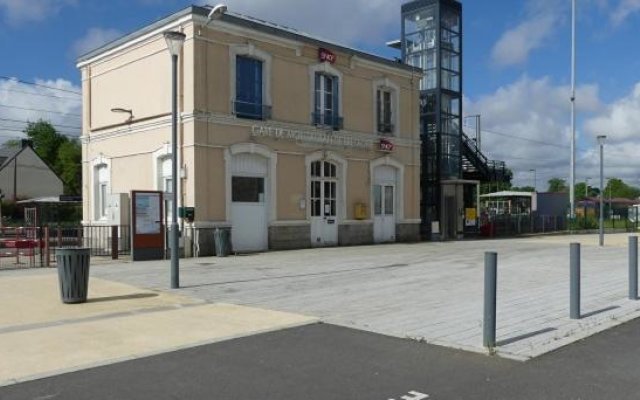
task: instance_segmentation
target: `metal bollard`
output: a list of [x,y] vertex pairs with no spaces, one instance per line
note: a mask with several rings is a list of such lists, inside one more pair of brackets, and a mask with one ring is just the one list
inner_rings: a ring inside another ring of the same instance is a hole
[[629,299],[634,300],[638,299],[638,236],[629,236],[628,240],[629,246]]
[[570,246],[570,319],[580,319],[580,247],[580,243],[571,243]]
[[484,308],[483,331],[483,345],[488,348],[494,348],[496,345],[496,300],[497,278],[497,252],[485,252],[484,293]]

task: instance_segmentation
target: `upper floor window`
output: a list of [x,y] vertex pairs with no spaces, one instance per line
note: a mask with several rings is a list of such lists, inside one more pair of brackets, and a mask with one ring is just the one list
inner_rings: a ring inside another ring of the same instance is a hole
[[392,91],[385,88],[378,88],[376,95],[377,126],[377,131],[380,133],[393,133],[394,129],[392,121]]
[[263,120],[271,118],[271,72],[272,58],[270,54],[250,44],[235,44],[229,46],[230,72],[229,76],[230,90],[230,96],[232,111],[237,117]]
[[242,118],[261,119],[268,119],[270,108],[264,105],[263,61],[250,57],[239,55],[236,58],[236,97],[233,103],[235,115]]
[[398,116],[399,108],[399,87],[393,82],[387,78],[375,80],[373,85],[374,93],[374,128],[377,133],[387,135],[395,135],[399,130],[399,120]]
[[336,130],[342,129],[343,125],[343,121],[339,111],[339,77],[325,73],[315,72],[314,97],[314,104],[313,123],[316,125],[329,126]]

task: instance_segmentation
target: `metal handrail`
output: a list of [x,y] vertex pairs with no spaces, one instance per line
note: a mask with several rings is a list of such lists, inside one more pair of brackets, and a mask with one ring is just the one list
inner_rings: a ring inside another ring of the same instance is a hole
[[344,123],[344,119],[336,113],[320,112],[313,112],[311,116],[313,125],[320,126],[327,126],[331,127],[335,130],[343,129]]
[[[232,101],[232,113],[238,117],[243,118],[257,119],[264,120],[270,119],[272,115],[272,106],[261,103],[254,103],[242,101],[237,99]],[[240,105],[240,111],[238,109]]]

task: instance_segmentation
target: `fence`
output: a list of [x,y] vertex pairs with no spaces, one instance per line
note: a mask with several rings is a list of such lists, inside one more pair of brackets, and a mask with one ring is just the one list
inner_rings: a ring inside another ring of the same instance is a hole
[[[630,232],[636,232],[640,226],[639,221],[638,209],[634,207],[632,208],[614,208],[606,209],[603,216],[603,220],[605,229],[624,230]],[[587,230],[599,229],[599,209],[595,209],[594,211],[588,212],[585,210],[577,215],[571,226],[572,229]]]
[[555,232],[567,230],[568,226],[568,221],[566,217],[560,216],[538,215],[519,214],[513,215],[507,214],[490,216],[480,227],[480,235],[486,237],[499,237],[512,236],[524,234],[540,233]]
[[39,267],[55,265],[55,247],[85,247],[90,248],[92,256],[101,257],[110,257],[114,259],[131,254],[130,228],[126,225],[120,226],[79,226],[57,227],[22,227],[0,228],[0,268],[12,268]]

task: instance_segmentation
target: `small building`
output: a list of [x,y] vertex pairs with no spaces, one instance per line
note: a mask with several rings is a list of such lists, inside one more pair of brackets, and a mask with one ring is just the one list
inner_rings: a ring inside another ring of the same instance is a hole
[[[85,224],[112,224],[109,199],[116,195],[120,204],[132,190],[157,190],[165,192],[167,210],[175,195],[169,192],[172,183],[171,156],[177,156],[179,167],[177,205],[195,209],[193,222],[182,220],[185,253],[197,248],[199,255],[213,254],[211,228],[230,228],[233,248],[237,251],[252,251],[419,240],[420,160],[419,84],[422,72],[417,68],[318,38],[303,32],[229,11],[218,20],[209,20],[210,7],[191,6],[82,56],[77,62],[82,74],[83,106],[83,219]],[[171,155],[171,64],[163,32],[174,30],[187,34],[178,68],[179,98],[178,155]]]
[[6,147],[0,148],[0,189],[5,201],[16,201],[22,199],[51,196],[58,196],[63,194],[63,182],[47,163],[43,160],[38,155],[31,146],[31,142],[27,140],[23,140],[20,147]]
[[482,211],[490,215],[529,215],[537,209],[536,200],[536,193],[531,192],[505,191],[502,191],[480,195],[482,207]]

